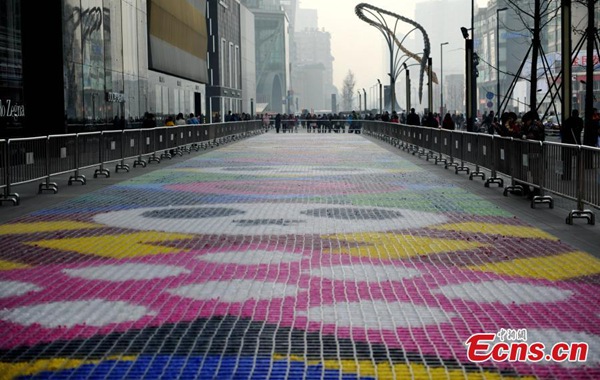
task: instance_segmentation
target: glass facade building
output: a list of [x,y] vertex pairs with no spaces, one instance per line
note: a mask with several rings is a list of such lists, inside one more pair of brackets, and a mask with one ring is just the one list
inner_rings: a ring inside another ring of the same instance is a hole
[[[206,0],[71,0],[36,2],[35,7],[25,8],[24,0],[0,0],[0,116],[0,137],[44,135],[48,134],[138,127],[145,112],[155,113],[159,122],[167,115],[200,113],[204,110],[205,86],[208,78],[207,59]],[[43,32],[40,31],[39,14],[45,14]],[[40,123],[40,118],[54,121],[51,123]]]
[[212,121],[224,121],[224,117],[230,110],[234,115],[243,112],[242,93],[242,57],[240,28],[241,24],[241,6],[238,0],[208,0],[208,18],[210,27],[209,50],[209,85],[207,89],[209,101],[209,110]]
[[293,112],[292,107],[292,94],[287,91],[291,88],[289,71],[290,67],[289,30],[289,23],[286,14],[278,0],[272,0],[256,1],[248,0],[243,3],[254,13],[255,19],[256,83],[257,110],[260,112],[289,113]]
[[21,0],[0,0],[0,137],[5,136],[12,130],[20,129],[22,125],[25,111],[24,104],[23,84],[22,45]]

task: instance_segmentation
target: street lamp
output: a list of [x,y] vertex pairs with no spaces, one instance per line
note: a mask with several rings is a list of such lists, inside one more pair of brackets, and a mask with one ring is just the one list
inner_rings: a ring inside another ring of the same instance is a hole
[[392,73],[388,73],[388,76],[390,76],[390,91],[391,107],[391,111],[394,112],[395,110],[395,101],[396,103],[395,96],[395,77]]
[[406,113],[408,114],[411,108],[411,101],[410,96],[411,98],[410,83],[410,76],[407,64],[404,61],[403,66],[405,71],[406,77]]
[[500,64],[499,43],[500,36],[499,33],[499,24],[500,26],[499,17],[499,13],[508,9],[508,7],[504,7],[496,10],[496,60],[497,82],[496,100],[497,106],[497,111],[496,116],[499,118],[501,115],[501,109],[500,86],[500,67],[499,69]]
[[379,114],[381,115],[383,114],[382,103],[382,84],[380,80],[381,79],[377,79],[377,80],[379,87]]
[[432,59],[430,56],[428,59],[428,112],[432,114],[433,114],[433,68]]
[[440,44],[440,114],[444,114],[444,97],[443,78],[443,46],[449,44],[448,42],[444,42]]
[[465,39],[465,98],[466,111],[467,131],[472,132],[474,129],[474,122],[476,110],[475,93],[476,93],[475,72],[475,64],[474,59],[475,59],[473,39],[470,38],[469,31],[466,27],[461,27],[460,29],[464,39]]

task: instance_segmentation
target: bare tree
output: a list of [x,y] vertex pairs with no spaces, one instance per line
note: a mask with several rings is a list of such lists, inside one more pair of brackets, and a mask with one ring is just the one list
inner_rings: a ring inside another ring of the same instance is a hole
[[347,111],[351,111],[352,109],[354,90],[356,84],[355,79],[354,73],[350,70],[349,70],[343,82],[342,97],[343,106],[343,110]]

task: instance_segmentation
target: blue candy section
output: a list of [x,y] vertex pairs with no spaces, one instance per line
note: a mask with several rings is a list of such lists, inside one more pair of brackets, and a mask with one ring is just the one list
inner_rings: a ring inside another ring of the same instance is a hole
[[268,358],[207,356],[202,357],[162,356],[140,356],[134,361],[117,361],[109,360],[96,364],[86,364],[74,369],[53,372],[47,371],[32,376],[22,377],[18,379],[148,379],[246,379],[259,380],[263,379],[278,380],[312,379],[327,380],[367,380],[373,378],[367,377],[359,377],[354,374],[343,374],[337,370],[329,370],[320,365],[307,365],[303,362],[297,361],[275,360]]

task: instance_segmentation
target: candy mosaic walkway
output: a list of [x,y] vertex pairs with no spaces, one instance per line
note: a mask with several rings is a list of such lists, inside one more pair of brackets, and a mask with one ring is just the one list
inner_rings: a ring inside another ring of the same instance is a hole
[[[361,136],[328,134],[294,135],[266,134],[242,141],[34,213],[0,227],[0,378],[213,379],[399,379],[600,378],[600,261],[588,253],[578,251],[481,198],[426,171]],[[494,333],[503,329],[526,329],[528,342],[585,342],[590,345],[586,362],[469,362],[465,342],[474,333]]]

